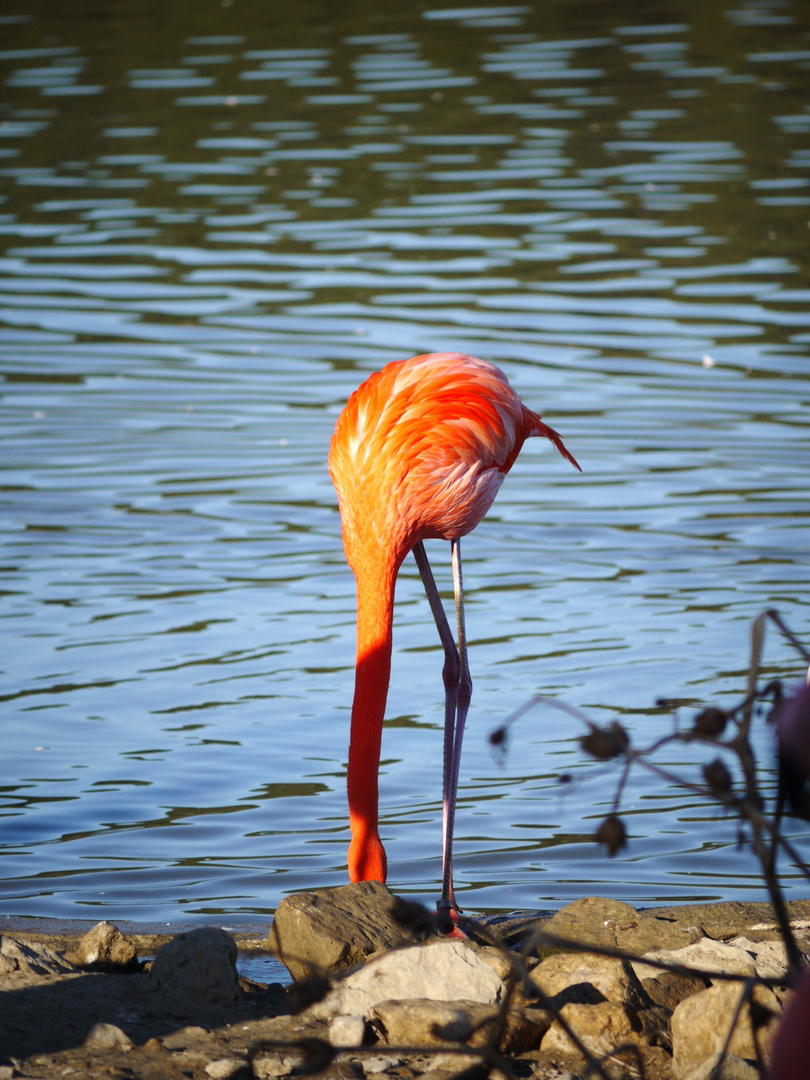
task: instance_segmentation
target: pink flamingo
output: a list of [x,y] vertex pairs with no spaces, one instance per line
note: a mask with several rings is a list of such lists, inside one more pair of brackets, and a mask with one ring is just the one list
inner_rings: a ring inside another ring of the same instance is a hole
[[[390,675],[394,594],[397,571],[408,553],[413,551],[444,649],[445,722],[443,781],[443,864],[440,909],[457,912],[452,880],[452,844],[461,742],[472,690],[465,639],[460,538],[474,529],[485,515],[528,436],[545,436],[579,470],[557,433],[523,405],[502,372],[492,364],[461,353],[435,353],[390,363],[355,390],[337,421],[329,452],[329,469],[339,500],[345,556],[355,575],[357,591],[357,654],[347,779],[351,837],[347,863],[351,880],[386,880],[386,856],[378,831],[378,777],[382,728]],[[422,543],[431,537],[450,541],[457,622],[458,646],[454,641]]]

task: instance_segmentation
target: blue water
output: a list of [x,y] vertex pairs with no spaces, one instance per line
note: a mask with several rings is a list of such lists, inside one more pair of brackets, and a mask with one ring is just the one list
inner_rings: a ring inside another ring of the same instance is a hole
[[[800,3],[563,4],[349,10],[310,0],[284,14],[254,0],[162,18],[159,42],[144,4],[83,5],[81,15],[35,0],[21,14],[1,16],[0,256],[0,731],[0,912],[16,916],[164,921],[266,915],[286,893],[344,883],[348,836],[344,780],[353,677],[354,595],[325,461],[333,423],[353,387],[384,362],[425,351],[464,350],[501,364],[526,403],[560,431],[584,469],[581,476],[538,440],[527,445],[486,521],[464,543],[468,628],[475,688],[462,769],[456,864],[458,897],[468,911],[552,908],[593,892],[640,904],[764,897],[755,862],[733,819],[694,793],[637,767],[621,797],[631,844],[612,861],[590,839],[616,794],[621,768],[590,763],[577,744],[583,727],[567,713],[539,705],[514,724],[504,756],[493,753],[487,736],[534,694],[550,695],[601,723],[617,718],[647,747],[705,703],[734,706],[745,694],[751,620],[773,607],[808,644],[810,286],[808,282],[810,22]],[[381,781],[382,826],[394,889],[431,900],[440,880],[441,653],[415,565],[402,569]],[[764,677],[800,681],[806,665],[772,627],[766,640]],[[715,750],[672,744],[654,758],[692,783]],[[758,718],[754,736],[765,794],[773,792],[771,733]],[[450,590],[448,550],[427,545],[442,590]],[[807,895],[806,879],[782,861],[788,895]],[[805,824],[787,827],[806,858]]]

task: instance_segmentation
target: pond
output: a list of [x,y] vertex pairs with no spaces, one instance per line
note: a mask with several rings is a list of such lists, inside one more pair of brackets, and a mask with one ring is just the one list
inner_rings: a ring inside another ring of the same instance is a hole
[[[810,9],[794,0],[477,4],[229,0],[191,7],[95,0],[77,6],[31,0],[0,15],[0,237],[0,585],[2,780],[0,791],[0,911],[10,916],[176,922],[265,917],[287,893],[345,883],[348,833],[344,776],[353,681],[355,598],[325,458],[337,415],[354,387],[386,362],[427,351],[464,351],[499,364],[527,405],[562,433],[583,474],[534,439],[526,446],[487,518],[465,542],[465,585],[474,692],[462,763],[456,846],[457,895],[466,911],[546,910],[594,893],[638,904],[765,898],[754,858],[734,819],[697,793],[638,767],[621,798],[630,845],[612,860],[591,839],[615,798],[621,766],[594,764],[581,750],[582,721],[547,702],[525,712],[497,754],[488,736],[536,694],[602,723],[620,719],[638,747],[651,745],[706,703],[734,707],[746,692],[751,620],[770,607],[809,643],[810,379]],[[442,653],[414,563],[408,559],[398,581],[393,667],[381,767],[381,824],[394,890],[433,902],[440,878]],[[806,665],[774,628],[767,630],[764,677],[800,682]],[[694,784],[714,749],[669,742],[654,759]],[[754,733],[764,792],[773,794],[772,733],[759,718]],[[452,597],[448,544],[428,543],[443,596]],[[806,879],[783,859],[787,895],[807,895]],[[806,859],[805,824],[787,826]]]

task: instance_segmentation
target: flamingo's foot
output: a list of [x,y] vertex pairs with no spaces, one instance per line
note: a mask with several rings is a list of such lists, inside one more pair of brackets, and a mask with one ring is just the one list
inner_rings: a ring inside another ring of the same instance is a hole
[[459,924],[461,920],[461,910],[449,900],[443,898],[437,901],[437,926],[440,933],[445,937],[463,940],[470,940],[468,935]]

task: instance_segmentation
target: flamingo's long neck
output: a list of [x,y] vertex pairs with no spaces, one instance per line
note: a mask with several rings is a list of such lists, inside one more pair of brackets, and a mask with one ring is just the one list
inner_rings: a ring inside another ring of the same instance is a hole
[[352,712],[347,781],[350,822],[352,838],[348,858],[350,880],[386,880],[386,856],[378,834],[378,777],[382,729],[390,676],[394,593],[397,568],[387,564],[356,569],[357,591],[357,652],[355,690]]

